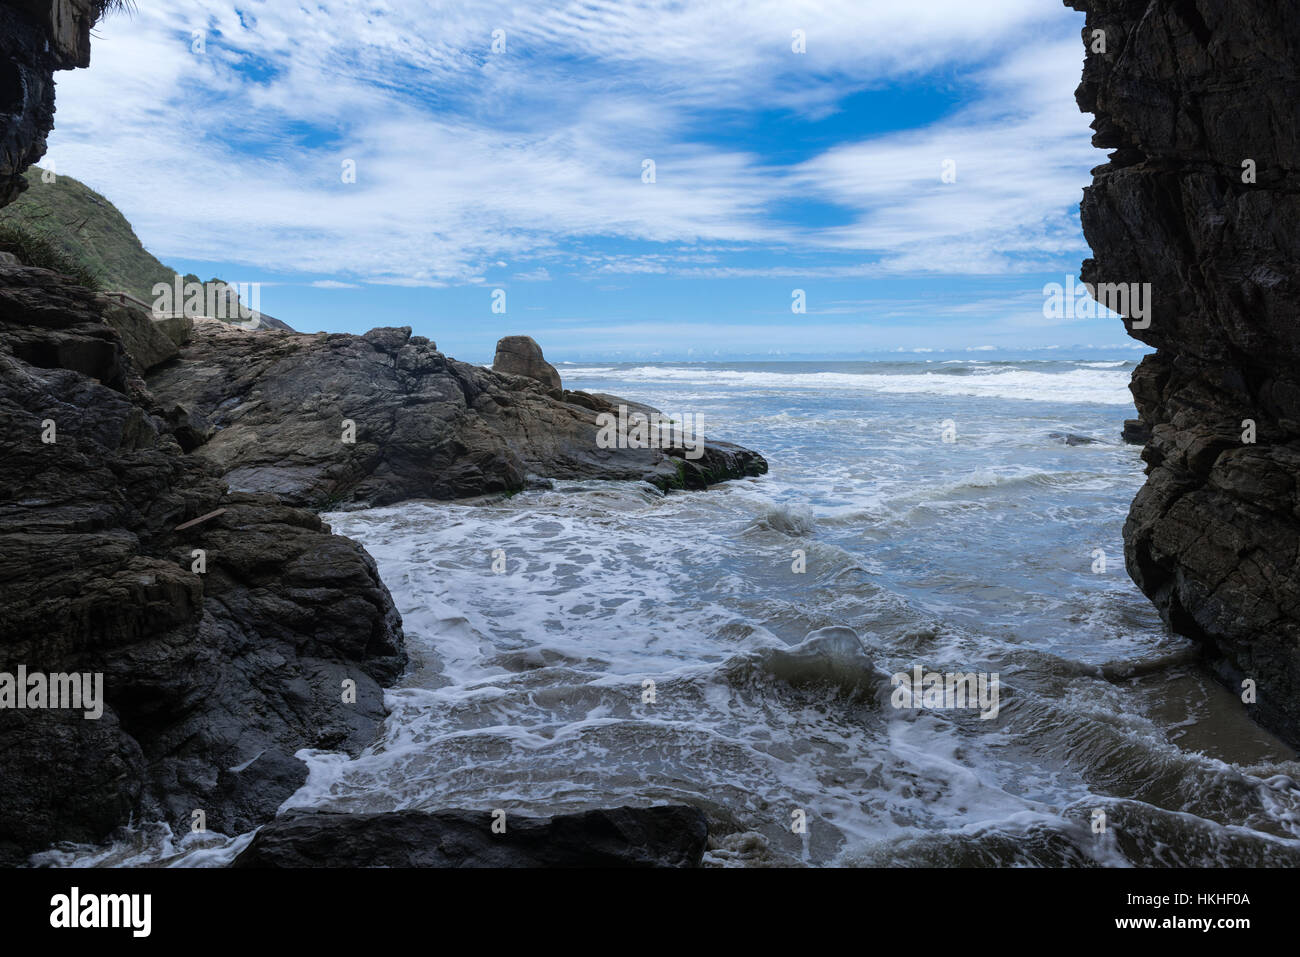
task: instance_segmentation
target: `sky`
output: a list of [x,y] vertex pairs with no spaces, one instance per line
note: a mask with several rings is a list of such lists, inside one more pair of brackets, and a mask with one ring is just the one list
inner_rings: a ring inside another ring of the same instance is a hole
[[508,2],[138,0],[132,15],[114,14],[95,29],[90,69],[58,74],[56,125],[43,166],[82,180],[121,208],[148,249],[174,269],[260,286],[261,309],[303,331],[363,332],[377,326],[408,325],[460,359],[484,361],[501,335],[532,334],[552,361],[844,357],[885,353],[1141,354],[1117,318],[1045,318],[1044,285],[1066,282],[1088,255],[1077,208],[1091,168],[1105,161],[1073,99],[1084,55],[1081,15],[1052,0],[807,0],[595,0]]

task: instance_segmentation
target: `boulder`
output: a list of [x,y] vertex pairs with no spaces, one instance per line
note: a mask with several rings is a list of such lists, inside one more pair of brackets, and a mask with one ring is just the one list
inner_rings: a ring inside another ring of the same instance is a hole
[[492,368],[498,373],[523,376],[539,381],[552,390],[562,391],[561,379],[556,369],[545,360],[540,346],[529,336],[516,335],[502,338],[498,342]]
[[1057,440],[1068,446],[1076,446],[1096,444],[1097,440],[1093,438],[1073,433],[1054,432],[1048,433],[1049,437]]
[[1121,432],[1121,439],[1125,444],[1144,445],[1151,440],[1151,431],[1149,426],[1140,419],[1126,419]]

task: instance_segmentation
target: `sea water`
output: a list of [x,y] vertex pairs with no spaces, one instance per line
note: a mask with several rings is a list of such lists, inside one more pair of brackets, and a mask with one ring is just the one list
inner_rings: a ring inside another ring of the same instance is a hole
[[[643,483],[555,481],[552,488],[457,502],[416,502],[325,516],[335,529],[369,549],[403,617],[411,667],[385,697],[391,712],[379,740],[359,756],[304,750],[311,776],[285,806],[354,811],[458,807],[539,816],[626,804],[691,803],[710,817],[709,866],[815,865],[1300,865],[1300,771],[1293,752],[1249,721],[1234,694],[1209,679],[1191,642],[1170,633],[1124,571],[1121,525],[1144,474],[1138,448],[1119,442],[1122,420],[1135,414],[1127,386],[1134,362],[1121,360],[593,364],[560,366],[566,385],[696,414],[706,434],[761,451],[771,472],[698,492],[661,492]],[[172,835],[166,826],[144,824],[110,847],[56,849],[37,862],[223,864],[251,835]],[[972,710],[893,706],[891,676],[916,670],[997,675],[1000,702],[991,720]]]

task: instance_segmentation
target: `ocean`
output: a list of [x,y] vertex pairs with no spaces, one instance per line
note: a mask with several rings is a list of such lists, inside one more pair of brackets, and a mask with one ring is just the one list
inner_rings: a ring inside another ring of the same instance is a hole
[[[1121,526],[1144,475],[1138,448],[1119,442],[1123,419],[1133,417],[1129,360],[562,364],[565,387],[605,392],[698,418],[705,434],[761,451],[771,472],[698,492],[661,492],[645,484],[555,481],[553,488],[458,502],[421,502],[325,515],[336,531],[359,540],[373,555],[403,617],[411,667],[386,697],[391,710],[382,738],[359,757],[306,750],[310,779],[285,805],[355,811],[463,807],[535,816],[623,804],[694,803],[711,818],[710,866],[1006,865],[1161,866],[1300,865],[1300,765],[1198,663],[1195,645],[1168,632],[1124,571]],[[223,864],[251,837],[173,834],[165,825],[143,823],[110,848],[66,847],[39,856],[48,864]],[[896,678],[923,672],[997,676],[997,714],[961,707],[896,707]]]

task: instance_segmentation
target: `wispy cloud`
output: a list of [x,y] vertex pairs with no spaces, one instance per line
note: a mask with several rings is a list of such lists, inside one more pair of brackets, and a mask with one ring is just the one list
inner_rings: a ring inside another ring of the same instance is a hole
[[[283,4],[179,0],[105,22],[89,70],[62,76],[51,160],[110,195],[156,254],[333,278],[325,282],[415,286],[481,282],[499,260],[510,263],[518,280],[552,278],[559,270],[587,276],[646,273],[698,278],[781,276],[996,275],[1063,264],[1082,251],[1075,204],[1095,158],[1084,117],[1067,109],[1082,53],[1068,13],[1043,0],[786,2],[724,0],[695,4],[648,0],[516,4],[505,2]],[[808,121],[836,114],[848,94],[887,83],[929,82],[965,84],[962,110],[903,132],[879,132],[866,116],[810,158],[777,164],[741,138],[728,142],[698,135],[701,119],[716,110],[758,116],[781,110]],[[779,207],[802,201],[828,204],[844,214],[834,227],[774,214]],[[773,250],[806,257],[800,264],[771,263]],[[956,183],[939,180],[945,159],[955,161]],[[806,34],[807,54],[790,50],[794,30]],[[614,239],[595,255],[575,242]],[[505,51],[492,53],[493,30],[504,31]],[[655,182],[641,180],[646,158],[655,160]],[[355,165],[355,183],[343,182],[347,163]]]

